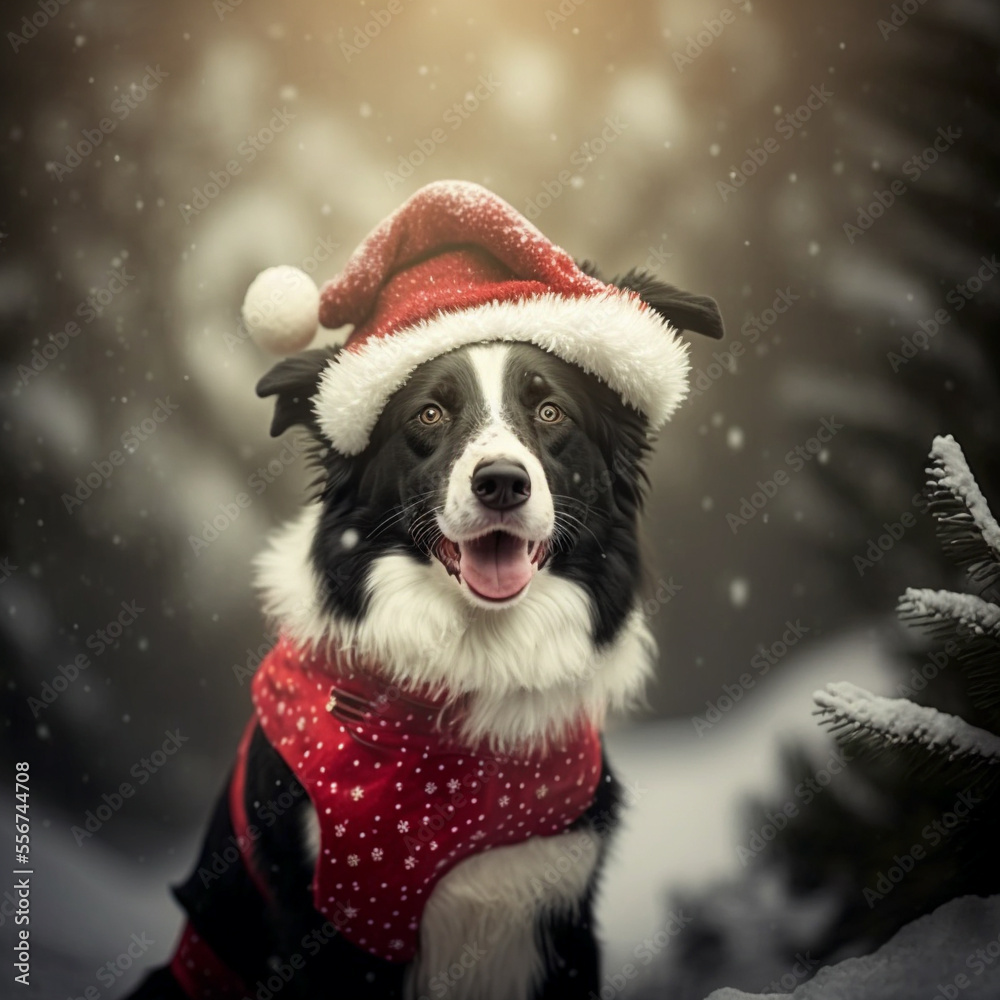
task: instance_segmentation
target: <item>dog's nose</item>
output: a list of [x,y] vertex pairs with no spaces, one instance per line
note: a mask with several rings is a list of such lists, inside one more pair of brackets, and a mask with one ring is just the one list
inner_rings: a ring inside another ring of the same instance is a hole
[[530,478],[525,468],[520,463],[500,460],[481,462],[474,471],[471,483],[472,491],[483,505],[494,510],[506,510],[517,506],[527,501],[530,495]]

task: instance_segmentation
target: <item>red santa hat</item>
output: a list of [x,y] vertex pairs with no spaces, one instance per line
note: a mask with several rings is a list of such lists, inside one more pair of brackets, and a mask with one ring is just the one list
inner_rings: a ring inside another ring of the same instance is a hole
[[250,286],[244,304],[244,322],[260,346],[286,355],[307,347],[319,325],[331,329],[354,325],[343,347],[324,371],[314,405],[320,428],[336,449],[347,456],[363,452],[385,403],[420,364],[460,346],[491,341],[532,343],[597,377],[648,418],[653,430],[664,424],[687,393],[687,345],[672,326],[633,291],[619,289],[583,272],[569,255],[502,199],[473,182],[441,181],[424,186],[367,236],[339,274],[319,291],[309,276],[292,267],[265,270]]

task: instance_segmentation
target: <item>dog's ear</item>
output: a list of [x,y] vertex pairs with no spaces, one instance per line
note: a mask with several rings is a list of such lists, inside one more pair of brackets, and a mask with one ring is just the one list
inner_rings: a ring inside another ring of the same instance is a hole
[[318,440],[321,435],[313,405],[313,398],[318,391],[321,374],[341,348],[320,348],[305,351],[282,360],[261,378],[256,387],[257,395],[261,397],[276,396],[274,415],[270,430],[271,436],[278,437],[292,425],[302,425]]
[[[715,339],[721,339],[724,335],[724,326],[718,305],[713,298],[684,291],[659,279],[644,269],[634,268],[625,274],[611,279],[610,284],[622,289],[635,292],[641,299],[678,329],[700,333]],[[603,280],[597,267],[590,261],[578,261],[578,266],[588,275]]]
[[724,326],[719,308],[715,300],[710,297],[687,292],[660,280],[645,270],[634,268],[624,275],[613,279],[611,284],[623,289],[636,292],[641,299],[678,329],[701,333],[716,340],[724,337]]

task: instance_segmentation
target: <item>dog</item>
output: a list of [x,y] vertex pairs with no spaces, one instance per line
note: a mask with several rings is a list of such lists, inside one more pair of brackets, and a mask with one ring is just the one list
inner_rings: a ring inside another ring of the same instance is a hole
[[[638,528],[651,434],[683,396],[686,362],[677,329],[722,337],[718,305],[634,270],[605,284],[594,265],[574,263],[504,202],[475,185],[444,181],[423,189],[369,237],[321,299],[323,325],[356,324],[348,344],[296,351],[262,377],[256,392],[274,400],[272,436],[294,429],[309,435],[316,493],[298,518],[275,535],[255,566],[265,611],[282,636],[253,679],[255,709],[192,876],[174,892],[190,918],[171,964],[149,975],[134,998],[230,997],[463,998],[494,1000],[589,997],[601,990],[593,911],[600,871],[622,807],[622,792],[605,759],[599,733],[607,711],[625,708],[640,695],[656,651],[640,608],[642,565]],[[306,323],[266,315],[256,326],[261,340],[301,347],[316,302],[300,276],[282,272],[282,303],[291,300]]]

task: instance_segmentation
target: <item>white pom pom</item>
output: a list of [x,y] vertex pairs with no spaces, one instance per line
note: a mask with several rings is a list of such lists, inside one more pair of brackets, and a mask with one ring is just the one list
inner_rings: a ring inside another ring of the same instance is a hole
[[261,348],[277,354],[293,354],[307,347],[314,337],[319,324],[320,291],[310,276],[299,269],[288,265],[267,268],[257,276],[247,290],[242,307],[243,320],[250,335]]

